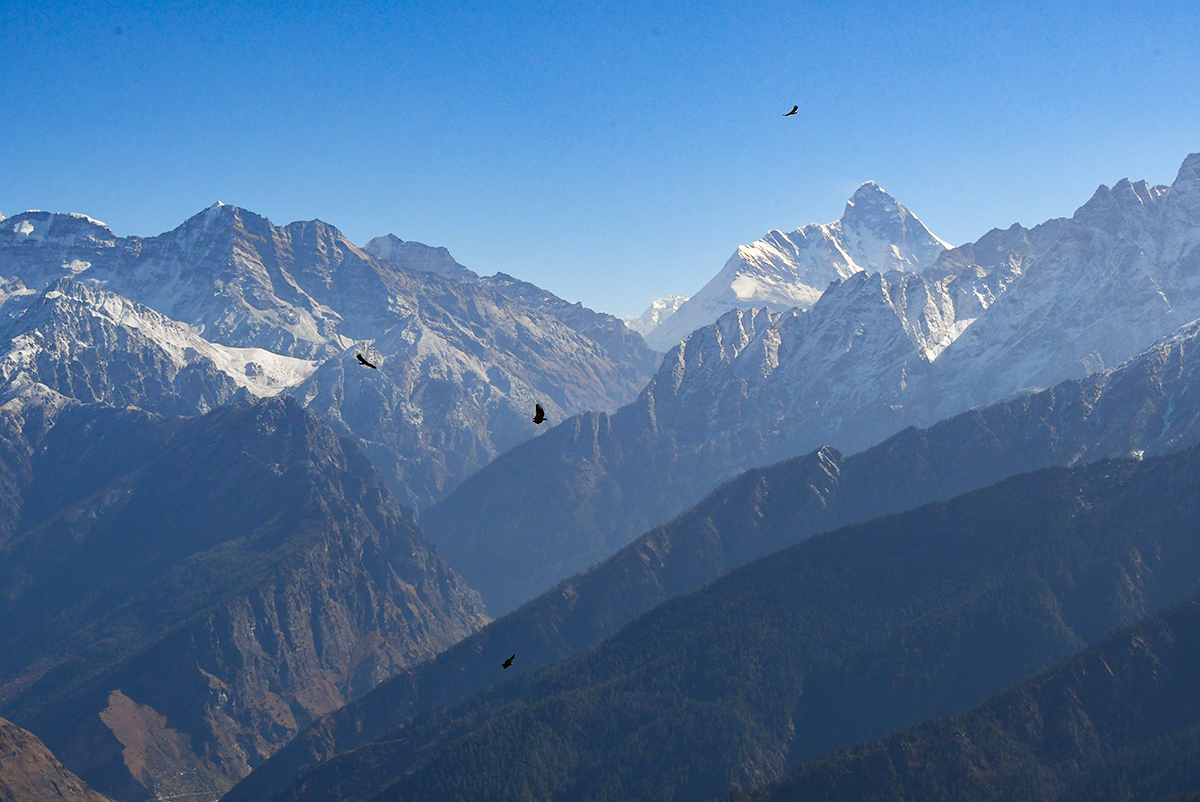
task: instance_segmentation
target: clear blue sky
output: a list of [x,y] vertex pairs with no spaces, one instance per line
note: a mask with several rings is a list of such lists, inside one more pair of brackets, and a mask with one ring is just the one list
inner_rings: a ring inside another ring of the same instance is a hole
[[503,270],[600,310],[636,314],[654,297],[697,290],[737,247],[773,229],[834,220],[858,183],[875,179],[952,244],[975,239],[991,227],[1068,215],[1100,184],[1128,177],[1169,184],[1186,153],[1200,150],[1200,15],[1194,3],[888,3],[429,3],[66,3],[1,0],[0,16],[0,212],[9,215],[31,208],[88,213],[122,234],[159,234],[218,199],[254,210],[279,223],[318,217],[339,227],[357,244],[384,233],[449,248],[459,261],[484,274]]

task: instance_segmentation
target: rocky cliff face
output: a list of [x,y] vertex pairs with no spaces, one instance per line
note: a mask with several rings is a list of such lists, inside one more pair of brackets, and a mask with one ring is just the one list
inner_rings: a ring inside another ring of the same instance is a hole
[[952,407],[963,408],[992,400],[1025,387],[1042,387],[1114,366],[1151,342],[1200,316],[1200,153],[1187,157],[1172,185],[1152,187],[1145,182],[1119,181],[1112,189],[1104,186],[1069,220],[1057,224],[1057,236],[1005,295],[937,360],[938,386],[947,391],[948,399],[927,414],[937,417]]
[[503,273],[480,279],[484,286],[524,306],[552,316],[572,329],[597,343],[617,359],[616,363],[622,370],[621,378],[639,387],[655,372],[661,359],[660,355],[650,349],[640,334],[632,330],[616,317],[589,309],[577,302],[572,304],[534,285]]
[[363,453],[289,398],[223,407],[201,418],[164,420],[140,411],[76,405],[59,410],[53,426],[31,443],[14,420],[7,449],[20,458],[9,472],[19,514],[0,556],[2,639],[11,646],[0,658],[0,702],[6,715],[35,731],[78,775],[115,798],[128,801],[190,793],[215,799],[309,722],[409,665],[423,661],[485,622],[480,600],[435,553],[404,515]]
[[95,792],[61,764],[36,736],[0,717],[0,802],[54,802],[58,800],[73,800],[77,802],[110,802],[107,797]]
[[603,346],[544,313],[526,307],[484,287],[413,273],[395,274],[392,295],[401,313],[392,327],[376,336],[367,352],[380,368],[377,372],[358,366],[353,348],[326,363],[289,393],[326,417],[339,431],[359,438],[405,504],[420,509],[428,506],[499,454],[528,439],[539,430],[531,421],[534,403],[542,403],[550,420],[563,420],[579,409],[612,408],[616,399],[633,395],[638,368],[620,366]]

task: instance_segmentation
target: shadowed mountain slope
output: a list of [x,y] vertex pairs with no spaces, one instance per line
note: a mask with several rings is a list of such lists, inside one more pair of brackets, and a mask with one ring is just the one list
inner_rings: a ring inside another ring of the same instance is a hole
[[54,802],[58,800],[71,800],[77,802],[110,802],[107,797],[95,792],[62,765],[37,737],[0,717],[0,802]]
[[449,705],[501,679],[493,667],[515,650],[520,655],[515,671],[530,670],[602,641],[657,604],[698,587],[750,561],[822,531],[900,511],[976,489],[1025,470],[1134,454],[1162,454],[1200,443],[1200,326],[1190,326],[1116,369],[1026,397],[961,414],[925,430],[907,429],[876,447],[848,458],[831,448],[742,475],[669,524],[655,528],[592,570],[567,580],[425,664],[409,669],[305,731],[229,794],[230,802],[264,799],[321,762],[394,729],[435,704]]
[[523,798],[587,800],[603,798],[701,800],[777,778],[799,762],[931,717],[956,712],[1056,662],[1113,629],[1178,600],[1200,587],[1200,448],[1150,461],[1108,461],[1077,469],[1055,468],[1024,475],[943,502],[816,537],[749,564],[693,593],[673,598],[594,648],[488,689],[449,709],[437,707],[376,741],[333,759],[276,799],[303,800],[496,799]]
[[478,628],[486,620],[477,595],[443,562],[409,521],[363,453],[290,398],[277,398],[250,405],[226,406],[197,419],[163,419],[135,409],[67,405],[44,433],[12,412],[1,413],[12,518],[0,554],[0,711],[40,736],[69,768],[90,784],[121,801],[191,793],[215,798],[310,722],[411,664],[419,663]]
[[886,739],[807,763],[773,788],[744,797],[775,802],[921,800],[956,802],[999,801],[1110,802],[1139,799],[1154,800],[1200,787],[1200,693],[1195,679],[1200,675],[1200,599],[1194,596],[1174,607],[1116,633],[1052,669],[1005,692],[962,715],[902,730]]

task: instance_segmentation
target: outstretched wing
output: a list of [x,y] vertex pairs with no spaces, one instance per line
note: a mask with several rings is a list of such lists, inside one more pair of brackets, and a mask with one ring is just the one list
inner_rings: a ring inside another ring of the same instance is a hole
[[798,110],[798,105],[794,105],[791,111],[787,112],[782,116],[790,116],[796,114]]

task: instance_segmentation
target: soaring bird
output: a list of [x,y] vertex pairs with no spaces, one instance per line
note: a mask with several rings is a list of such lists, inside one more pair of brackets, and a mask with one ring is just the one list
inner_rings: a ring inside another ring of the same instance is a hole
[[363,366],[373,369],[378,369],[376,365],[370,362],[360,353],[356,353],[356,357],[359,363]]
[[535,415],[532,420],[532,422],[539,425],[546,420],[544,410],[540,403],[535,403]]
[[788,112],[782,115],[785,116],[791,116],[797,114],[798,110],[798,105],[794,105],[791,111]]
[[512,665],[515,658],[515,654],[507,659],[502,665],[502,669],[506,669]]

